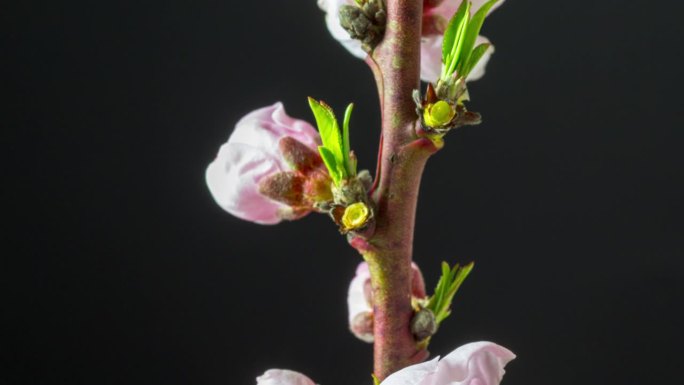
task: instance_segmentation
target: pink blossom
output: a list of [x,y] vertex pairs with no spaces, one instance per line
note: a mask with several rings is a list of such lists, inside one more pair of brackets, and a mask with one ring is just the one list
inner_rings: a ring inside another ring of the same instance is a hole
[[352,280],[349,287],[347,301],[348,305],[350,329],[355,336],[365,342],[373,342],[373,324],[372,317],[373,311],[371,303],[370,273],[367,262],[363,262],[358,265],[355,276]]
[[[456,349],[441,359],[438,357],[430,361],[410,366],[396,372],[382,381],[380,385],[499,385],[505,372],[504,366],[516,356],[507,349],[494,343],[481,341],[467,344]],[[313,385],[312,381],[302,374],[285,370],[272,370],[267,371],[263,376],[257,378],[257,385]]]
[[494,343],[481,341],[467,344],[460,347],[450,353],[440,360],[438,357],[430,361],[410,366],[391,375],[383,381],[381,385],[496,385],[500,383],[505,372],[504,367],[508,362],[515,358],[514,354],[507,349]]
[[[440,75],[442,62],[441,62],[443,34],[443,29],[461,4],[462,0],[444,0],[439,6],[426,9],[424,15],[424,24],[436,25],[441,25],[441,28],[429,28],[424,31],[421,43],[421,80],[428,82],[436,82]],[[342,44],[350,53],[359,58],[364,58],[368,55],[361,47],[361,43],[357,40],[351,39],[349,35],[340,25],[339,10],[342,5],[353,5],[355,0],[318,0],[319,7],[326,12],[326,25],[332,36]],[[467,80],[477,80],[485,74],[485,67],[494,50],[493,45],[468,76]],[[475,13],[487,0],[471,0],[472,4],[471,13]],[[484,37],[480,36],[476,44],[489,41]],[[502,0],[493,6],[492,10],[500,6],[504,0]]]
[[[369,268],[367,262],[363,262],[358,265],[355,276],[350,283],[347,300],[348,306],[350,330],[356,337],[365,342],[373,342],[373,317],[371,279]],[[424,298],[426,294],[424,281],[421,271],[415,263],[412,263],[412,271],[411,286],[412,296],[418,298]]]
[[257,377],[257,385],[315,385],[313,381],[306,376],[300,373],[288,370],[278,369],[269,369],[261,376]]
[[[429,9],[425,10],[425,15],[439,15],[443,17],[448,20],[455,14],[462,1],[460,0],[443,0],[441,4],[436,7]],[[475,13],[484,4],[490,0],[470,0],[472,4],[471,13]],[[491,10],[498,8],[502,3],[503,5],[504,0],[500,0],[500,1],[493,5]]]
[[270,176],[292,170],[292,166],[286,162],[281,149],[283,138],[291,138],[309,148],[316,154],[320,138],[316,130],[307,122],[291,118],[286,113],[282,104],[278,102],[271,106],[258,109],[244,116],[238,123],[226,143],[222,145],[216,158],[206,169],[206,181],[213,198],[223,209],[239,218],[261,224],[275,224],[284,219],[292,219],[303,215],[286,204],[269,198],[260,192],[260,184]]

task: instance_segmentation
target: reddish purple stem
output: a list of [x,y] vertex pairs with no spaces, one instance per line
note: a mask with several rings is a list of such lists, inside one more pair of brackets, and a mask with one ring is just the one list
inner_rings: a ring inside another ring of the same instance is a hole
[[382,113],[382,134],[377,181],[372,193],[377,207],[375,232],[367,242],[352,242],[364,256],[370,267],[374,298],[374,374],[381,380],[400,369],[426,359],[428,355],[427,351],[416,343],[410,331],[409,323],[413,313],[411,306],[411,272],[412,250],[416,208],[420,181],[426,161],[437,149],[430,140],[419,138],[415,134],[418,122],[411,91],[420,87],[420,46],[423,0],[386,0],[387,14],[387,25],[384,38],[367,61],[373,70],[378,87]]

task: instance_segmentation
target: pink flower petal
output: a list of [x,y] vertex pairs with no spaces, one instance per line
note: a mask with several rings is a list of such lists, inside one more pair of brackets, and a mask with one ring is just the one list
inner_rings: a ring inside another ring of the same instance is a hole
[[363,262],[358,265],[355,276],[352,280],[349,287],[347,301],[348,305],[350,330],[356,337],[365,342],[372,343],[374,339],[373,335],[372,314],[373,310],[370,303],[370,274],[367,262]]
[[[471,71],[468,75],[466,81],[474,81],[479,79],[485,75],[485,70],[486,66],[495,50],[493,44],[485,53]],[[489,41],[486,37],[478,36],[476,40],[475,46],[484,43],[489,43]]]
[[282,369],[268,369],[263,375],[256,378],[257,382],[257,385],[315,385],[313,381],[303,374],[293,371]]
[[500,383],[505,372],[504,367],[508,362],[515,358],[515,355],[507,349],[494,343],[481,341],[464,345],[455,350],[440,360],[432,385],[496,385]]
[[432,382],[425,382],[438,370],[438,361],[439,357],[432,360],[407,367],[396,372],[387,377],[384,381],[381,382],[381,385],[432,385]]
[[363,59],[368,55],[361,47],[360,41],[350,38],[349,33],[340,26],[339,10],[342,5],[353,5],[355,4],[353,0],[318,0],[318,5],[326,14],[325,21],[328,29],[332,36],[348,50],[353,55],[358,58]]
[[436,358],[430,361],[410,366],[399,371],[387,377],[380,385],[498,385],[505,373],[504,366],[511,360],[515,358],[514,354],[505,348],[490,342],[476,342],[461,346],[440,360]]
[[[434,82],[441,76],[442,62],[442,47],[443,37],[440,35],[432,35],[427,37],[423,37],[421,47],[421,79]],[[466,81],[472,81],[480,79],[485,73],[485,68],[495,48],[491,46],[480,60],[467,77]],[[476,46],[489,41],[481,35],[476,40]]]
[[[434,14],[439,15],[449,20],[453,17],[462,2],[461,0],[444,0],[439,6],[432,9],[426,12],[426,14]],[[471,0],[472,5],[471,10],[471,14],[473,14],[484,4],[490,0]],[[501,0],[492,7],[489,12],[490,13],[497,8],[503,4],[504,0]]]
[[348,298],[347,298],[349,314],[349,322],[351,323],[354,318],[360,313],[369,312],[373,310],[367,298],[366,287],[370,280],[370,274],[367,262],[363,262],[358,265],[355,276],[351,282],[348,291]]
[[442,62],[442,47],[443,37],[440,35],[431,35],[422,38],[421,45],[421,78],[422,80],[435,83],[439,78],[441,74]]
[[286,136],[290,136],[317,151],[317,147],[320,142],[320,138],[318,133],[315,128],[305,121],[292,118],[286,113],[282,103],[278,102],[270,106],[261,108],[251,112],[242,118],[237,124],[227,143],[240,143],[245,144],[262,149],[267,152],[276,155],[280,158],[278,144],[280,139]]
[[216,159],[206,169],[206,181],[215,200],[223,209],[240,218],[260,224],[276,224],[284,218],[292,219],[302,216],[302,212],[292,216],[293,209],[288,206],[274,201],[260,194],[258,185],[265,178],[277,172],[291,169],[284,158],[279,145],[281,138],[291,137],[317,152],[317,147],[320,142],[320,137],[315,129],[305,121],[294,119],[287,115],[282,104],[278,102],[270,106],[258,109],[248,114],[237,123],[227,142],[220,149]]
[[262,195],[258,191],[258,184],[263,178],[276,172],[280,171],[280,163],[269,154],[260,149],[244,144],[236,144],[226,143],[221,147],[216,159],[209,165],[206,171],[206,181],[210,191],[216,202],[226,211],[239,218],[261,224],[275,224],[281,221],[279,211],[287,206],[271,200]]
[[[347,300],[348,306],[348,315],[350,328],[355,336],[365,342],[373,342],[373,338],[372,330],[367,330],[369,319],[372,327],[372,316],[373,312],[372,303],[372,293],[370,285],[371,278],[369,268],[367,262],[361,262],[357,268],[355,276],[350,283]],[[422,298],[425,297],[425,286],[421,271],[415,263],[412,263],[412,267],[411,290],[414,297]]]

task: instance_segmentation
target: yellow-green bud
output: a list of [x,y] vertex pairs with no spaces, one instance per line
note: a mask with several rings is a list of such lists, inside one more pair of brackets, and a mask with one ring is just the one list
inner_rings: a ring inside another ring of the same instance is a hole
[[357,202],[346,207],[344,213],[342,217],[342,224],[346,230],[354,230],[364,226],[369,218],[370,212],[369,208],[365,203],[361,202]]
[[444,125],[448,123],[452,120],[456,113],[455,109],[448,103],[442,100],[440,100],[433,104],[429,104],[425,109],[423,115],[425,123],[430,127],[439,127]]

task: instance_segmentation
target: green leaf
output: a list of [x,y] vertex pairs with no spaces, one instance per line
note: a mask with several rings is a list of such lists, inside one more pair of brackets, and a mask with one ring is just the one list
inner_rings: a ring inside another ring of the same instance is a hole
[[442,262],[442,274],[435,289],[434,295],[428,301],[427,308],[433,311],[437,324],[440,323],[451,314],[451,303],[456,293],[475,265],[472,263],[462,267],[458,263],[451,269],[447,263]]
[[455,266],[450,277],[450,282],[449,289],[443,300],[443,306],[441,310],[441,314],[436,314],[436,321],[438,324],[450,315],[451,302],[452,302],[454,296],[475,265],[472,262],[464,267]]
[[343,151],[345,168],[350,176],[356,176],[356,165],[350,161],[350,153],[349,128],[350,118],[355,104],[351,103],[346,107],[343,123]]
[[463,1],[460,5],[456,12],[452,17],[444,33],[443,43],[442,48],[442,56],[443,62],[448,59],[452,49],[455,39],[457,31],[460,29],[462,23],[466,22],[465,16],[467,11],[467,1]]
[[464,67],[469,64],[469,58],[472,54],[476,39],[479,34],[485,19],[490,10],[499,0],[490,0],[481,6],[477,12],[471,18],[467,26],[462,45],[462,54],[460,59],[457,64],[456,70],[460,78],[468,75],[463,72]]
[[335,185],[338,186],[342,178],[340,174],[338,165],[334,155],[327,147],[323,146],[319,146],[318,149],[322,159]]
[[452,18],[445,32],[444,37],[442,51],[442,56],[444,65],[442,74],[442,78],[446,79],[452,74],[458,61],[469,20],[471,3],[467,0],[462,2],[457,11]]
[[489,48],[491,47],[491,43],[483,43],[474,48],[469,58],[467,63],[459,73],[463,75],[461,76],[467,77],[472,70],[479,61],[484,55]]
[[[338,123],[333,111],[328,105],[323,102],[320,102],[310,97],[308,100],[312,111],[315,117],[323,145],[325,147],[331,152],[338,166],[337,170],[341,167],[345,170],[345,165],[343,152],[344,146]],[[347,175],[340,175],[344,178]]]

